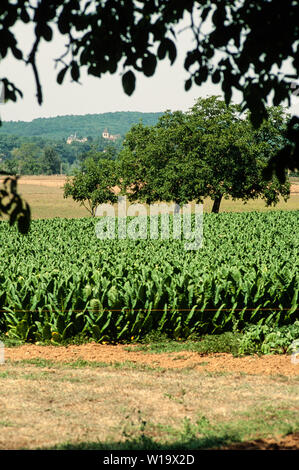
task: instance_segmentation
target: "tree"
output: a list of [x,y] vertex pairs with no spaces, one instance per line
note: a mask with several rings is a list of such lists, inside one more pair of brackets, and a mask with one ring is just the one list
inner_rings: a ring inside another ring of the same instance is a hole
[[11,153],[13,158],[15,159],[16,164],[17,168],[17,172],[19,175],[24,174],[30,175],[33,174],[41,174],[41,166],[40,162],[41,152],[40,148],[33,142],[25,142],[18,148],[13,149]]
[[114,191],[114,187],[118,184],[118,175],[116,162],[108,159],[103,159],[96,161],[91,157],[88,157],[82,164],[80,169],[75,172],[75,176],[68,177],[64,187],[64,198],[72,197],[74,201],[79,202],[89,211],[92,216],[95,216],[96,209],[99,204],[109,202],[113,203],[118,201],[117,196]]
[[54,148],[48,146],[44,148],[40,161],[42,172],[43,173],[49,175],[56,174],[60,173],[60,170],[61,160],[58,154],[55,150]]
[[[134,92],[137,72],[149,77],[154,75],[158,62],[168,58],[172,65],[176,60],[179,37],[175,29],[183,17],[189,20],[189,29],[194,36],[194,48],[187,51],[184,67],[189,75],[185,82],[186,92],[194,84],[199,86],[211,78],[213,82],[221,84],[226,104],[230,103],[233,90],[238,90],[243,96],[242,107],[250,111],[252,124],[258,128],[267,116],[266,102],[271,96],[274,107],[290,99],[292,91],[291,80],[297,80],[299,69],[299,0],[289,0],[283,8],[280,0],[263,0],[256,2],[245,0],[234,2],[227,0],[96,0],[92,1],[76,0],[2,0],[0,8],[0,55],[3,59],[10,51],[16,60],[20,60],[32,67],[37,91],[37,100],[41,105],[43,98],[42,87],[36,62],[36,56],[41,40],[51,41],[53,37],[53,28],[57,26],[59,31],[67,40],[65,53],[56,60],[61,66],[57,76],[58,83],[62,84],[68,72],[73,81],[80,81],[80,70],[85,67],[88,74],[100,77],[107,72],[114,74],[122,67],[122,84],[125,92],[130,95]],[[293,116],[286,129],[287,143],[277,154],[272,155],[263,177],[271,179],[274,170],[282,182],[287,167],[293,171],[299,168],[299,117]],[[34,25],[35,39],[28,56],[15,38],[13,26],[18,22],[25,23],[30,31]],[[5,76],[2,80],[6,99],[15,101],[23,93]],[[294,74],[283,73],[283,65],[287,60],[291,62]]]
[[106,144],[104,151],[103,149],[104,157],[105,158],[111,159],[113,160],[117,159],[118,155],[118,151],[119,151],[116,144],[111,142],[107,143],[109,144]]
[[200,100],[186,113],[178,112],[164,114],[156,126],[148,127],[139,124],[132,128],[125,138],[123,150],[120,155],[122,189],[131,201],[136,200],[151,203],[159,200],[183,204],[195,200],[202,203],[203,198],[211,197],[214,202],[212,212],[219,212],[220,204],[223,197],[230,197],[247,201],[253,198],[262,197],[267,205],[276,204],[281,194],[286,200],[289,196],[289,182],[280,183],[274,175],[269,183],[262,178],[262,173],[272,155],[284,144],[283,130],[286,126],[286,117],[282,109],[268,109],[269,118],[257,131],[253,128],[248,115],[243,116],[239,105],[227,105],[216,96]]
[[[262,0],[256,3],[249,0],[234,2],[227,0],[138,0],[97,0],[93,1],[67,0],[18,0],[14,1],[2,0],[0,10],[1,31],[0,40],[0,56],[5,57],[10,51],[17,60],[22,60],[31,66],[35,77],[38,103],[42,103],[42,87],[36,63],[36,54],[41,40],[52,41],[54,26],[58,26],[59,32],[67,38],[66,52],[56,60],[61,66],[56,79],[61,85],[68,72],[74,81],[80,81],[80,69],[86,68],[88,74],[99,77],[108,72],[114,75],[122,65],[122,84],[125,92],[130,95],[134,92],[136,81],[135,74],[140,72],[149,77],[154,75],[158,62],[168,57],[172,65],[176,60],[179,36],[175,30],[182,17],[189,19],[188,27],[194,37],[194,48],[187,52],[184,64],[185,69],[189,75],[185,82],[185,89],[189,90],[193,84],[201,86],[211,76],[213,83],[221,83],[226,103],[230,103],[233,89],[237,90],[243,94],[243,106],[251,112],[251,120],[255,127],[259,126],[267,116],[267,100],[273,93],[273,106],[290,99],[292,91],[290,80],[297,79],[299,70],[299,4],[298,0],[289,0],[283,9],[280,0]],[[299,118],[294,116],[288,125],[288,137],[291,141],[272,160],[272,168],[298,168]],[[18,21],[35,27],[35,41],[27,57],[14,36],[13,27]],[[22,92],[6,78],[3,78],[6,98],[16,100],[18,95],[22,96]],[[285,74],[282,69],[286,60],[291,60],[294,74]]]

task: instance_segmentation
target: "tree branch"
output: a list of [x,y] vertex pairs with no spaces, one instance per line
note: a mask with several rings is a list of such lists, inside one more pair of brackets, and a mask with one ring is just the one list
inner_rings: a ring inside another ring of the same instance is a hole
[[33,71],[35,79],[36,86],[37,92],[37,98],[39,105],[41,105],[43,100],[42,93],[42,89],[36,64],[36,54],[40,40],[41,36],[37,36],[35,42],[31,51],[28,59],[26,63],[31,64]]

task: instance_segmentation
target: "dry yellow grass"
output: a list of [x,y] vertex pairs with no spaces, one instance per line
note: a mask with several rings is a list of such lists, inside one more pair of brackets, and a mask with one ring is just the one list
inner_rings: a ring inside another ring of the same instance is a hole
[[[65,177],[60,175],[52,176],[22,176],[19,181],[19,191],[24,198],[30,205],[33,219],[60,217],[67,218],[72,218],[89,217],[90,215],[86,209],[78,203],[74,202],[71,198],[63,199],[63,186],[65,181]],[[220,212],[230,212],[280,210],[299,210],[299,184],[292,185],[292,191],[290,199],[286,202],[282,200],[274,207],[267,208],[263,200],[259,199],[250,201],[246,204],[241,201],[223,200],[220,208]],[[210,212],[212,207],[212,201],[208,197],[204,202],[204,212]]]
[[128,441],[134,442],[143,438],[168,446],[178,443],[200,447],[209,444],[205,433],[210,429],[210,439],[218,440],[224,444],[231,439],[251,439],[279,435],[296,425],[296,411],[298,407],[298,379],[273,376],[230,374],[219,375],[191,370],[158,370],[135,367],[133,363],[121,364],[116,367],[100,364],[96,366],[84,365],[77,367],[65,364],[50,363],[32,364],[24,362],[8,362],[1,366],[0,376],[1,392],[0,449],[28,449],[47,448],[68,443],[75,447],[81,444],[105,446],[116,448]]
[[31,182],[19,180],[19,191],[23,198],[27,201],[30,206],[33,219],[39,219],[59,217],[64,218],[69,218],[88,217],[89,215],[88,211],[82,206],[71,198],[64,199],[63,194],[63,187],[64,181],[58,181],[45,180],[45,184],[41,184],[41,181]]

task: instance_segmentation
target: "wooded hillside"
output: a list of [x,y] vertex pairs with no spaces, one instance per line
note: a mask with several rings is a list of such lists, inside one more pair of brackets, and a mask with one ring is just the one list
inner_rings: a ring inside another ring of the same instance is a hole
[[18,121],[3,121],[0,130],[0,134],[10,134],[18,136],[24,136],[29,137],[40,136],[55,139],[65,139],[70,135],[76,133],[78,137],[86,137],[90,136],[94,138],[100,136],[106,127],[111,134],[119,134],[123,137],[129,130],[133,124],[137,124],[141,119],[144,125],[155,125],[159,117],[164,113],[121,112],[113,112],[109,113],[80,115],[69,115],[46,118],[41,118],[35,119],[30,122]]

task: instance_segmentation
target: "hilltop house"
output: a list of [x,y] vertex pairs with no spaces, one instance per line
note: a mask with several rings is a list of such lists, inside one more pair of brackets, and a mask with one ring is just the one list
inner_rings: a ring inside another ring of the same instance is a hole
[[76,135],[70,135],[67,140],[67,144],[70,144],[75,141],[76,142],[86,142],[88,140],[87,137],[83,137],[82,139],[77,138],[76,133],[74,134]]
[[106,127],[102,134],[103,139],[111,140],[113,141],[118,140],[116,139],[120,138],[120,135],[119,134],[113,135],[108,132],[107,128]]

